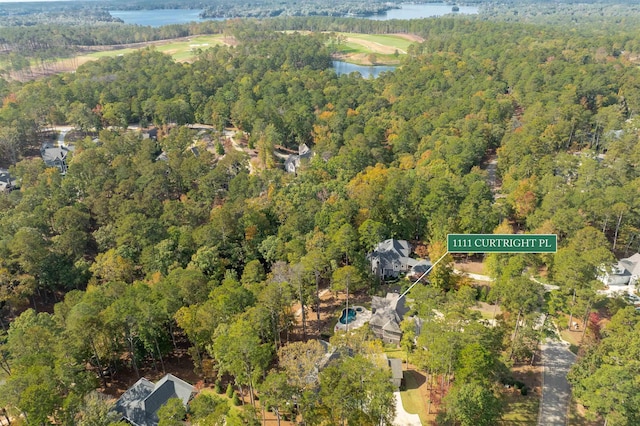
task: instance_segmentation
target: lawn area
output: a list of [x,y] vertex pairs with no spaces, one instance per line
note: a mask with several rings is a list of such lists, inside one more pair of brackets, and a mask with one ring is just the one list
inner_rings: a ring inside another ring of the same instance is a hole
[[[344,33],[340,33],[344,37],[350,39],[341,45],[340,52],[346,54],[364,54],[375,53],[381,61],[397,60],[393,53],[397,49],[402,55],[412,42],[399,36],[387,35]],[[176,41],[169,40],[165,43],[161,42],[153,43],[154,47],[158,52],[162,52],[172,56],[177,61],[188,61],[194,58],[198,49],[205,50],[212,46],[224,44],[222,34],[197,36]],[[81,57],[90,60],[106,57],[115,57],[136,51],[139,48],[126,48],[90,53]],[[140,49],[147,47],[141,45]]]
[[404,372],[405,390],[400,392],[401,397],[404,409],[411,414],[418,414],[423,425],[431,424],[435,417],[433,414],[427,414],[427,405],[428,401],[425,400],[419,386],[424,385],[425,376],[414,370],[409,370]]
[[[186,61],[194,58],[198,49],[205,50],[211,46],[223,44],[222,39],[223,35],[208,35],[206,36],[196,36],[181,40],[164,43],[159,43],[154,45],[155,50],[171,55],[176,61]],[[94,59],[104,57],[114,57],[133,52],[139,49],[133,48],[125,48],[91,53],[83,56],[89,59]],[[140,49],[145,48],[148,46],[141,46]]]
[[483,302],[478,302],[476,306],[475,306],[470,309],[480,312],[482,318],[490,320],[495,319],[496,316],[502,314],[502,311],[499,306],[491,305],[487,303]]
[[337,48],[337,54],[341,59],[351,63],[362,65],[369,65],[373,64],[382,65],[397,65],[400,61],[400,55],[406,54],[406,50],[413,42],[399,35],[383,35],[351,33],[338,33],[343,40]]
[[385,348],[384,351],[388,358],[397,358],[403,360],[403,364],[405,362],[406,358],[406,351],[403,350],[399,348],[393,347],[388,347],[390,348]]
[[573,331],[565,329],[559,331],[562,339],[570,344],[570,350],[575,354],[577,354],[580,345],[582,340],[582,331]]
[[524,396],[514,389],[504,391],[505,410],[500,425],[537,425],[540,400],[539,396],[532,394]]
[[351,41],[348,44],[360,46],[360,48],[364,48],[363,53],[371,53],[372,51],[375,53],[393,53],[393,50],[398,49],[400,53],[406,53],[407,47],[413,43],[413,42],[401,36],[396,35],[380,34],[341,33],[337,33]]
[[344,42],[338,47],[338,51],[343,54],[367,54],[372,52],[364,46],[360,44],[353,42]]
[[197,50],[200,49],[205,50],[213,46],[223,44],[222,39],[223,35],[213,35],[209,36],[203,36],[193,37],[188,40],[160,45],[156,47],[158,51],[172,55],[175,60],[182,61],[193,59]]

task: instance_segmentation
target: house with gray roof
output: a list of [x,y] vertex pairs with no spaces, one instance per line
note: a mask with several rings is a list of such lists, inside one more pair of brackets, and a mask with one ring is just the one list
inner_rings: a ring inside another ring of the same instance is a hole
[[390,380],[394,386],[396,390],[399,390],[402,384],[403,377],[402,364],[402,360],[395,358],[388,358],[387,360],[389,368],[390,368],[392,376]]
[[406,276],[412,280],[416,280],[423,276],[432,266],[432,262],[428,259],[422,259],[417,261],[414,265],[411,266],[410,270]]
[[74,150],[74,147],[63,146],[54,146],[49,143],[44,143],[41,148],[41,156],[47,167],[55,167],[59,169],[62,174],[66,174],[67,168],[67,158],[68,154]]
[[371,253],[366,256],[371,265],[371,269],[373,274],[382,279],[392,278],[396,278],[402,273],[408,272],[412,266],[416,265],[418,261],[410,257],[411,247],[406,240],[388,239],[378,244]]
[[158,426],[158,421],[157,411],[172,398],[179,398],[186,407],[194,393],[194,387],[188,383],[171,374],[167,374],[155,384],[143,377],[139,380],[120,397],[116,403],[114,410],[122,415],[123,420],[134,426]]
[[611,272],[606,272],[599,278],[604,284],[609,286],[614,285],[634,285],[637,283],[640,276],[640,253],[637,253],[628,258],[621,259],[613,268]]
[[10,191],[14,188],[16,184],[16,180],[11,177],[8,170],[4,169],[0,169],[0,192],[9,191]]
[[302,159],[310,159],[313,154],[310,148],[305,144],[300,144],[298,150],[298,154],[293,154],[288,156],[285,160],[284,166],[286,171],[290,173],[297,173],[300,168]]
[[400,299],[398,293],[387,293],[386,297],[373,296],[371,304],[372,314],[369,323],[374,334],[386,343],[399,344],[402,336],[402,332],[400,324],[404,316],[409,310],[405,305],[405,298]]

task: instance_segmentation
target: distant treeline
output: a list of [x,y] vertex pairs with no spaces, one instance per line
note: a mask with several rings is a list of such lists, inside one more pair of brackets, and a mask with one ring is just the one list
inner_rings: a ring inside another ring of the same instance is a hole
[[[638,52],[636,30],[640,21],[640,6],[609,5],[607,9],[600,4],[579,6],[582,13],[570,14],[571,10],[577,11],[576,5],[550,3],[534,8],[526,3],[519,10],[512,3],[501,10],[496,8],[488,9],[490,14],[405,20],[391,20],[381,21],[365,19],[322,16],[295,17],[287,16],[265,19],[233,19],[156,27],[128,25],[122,23],[93,21],[89,24],[65,25],[54,23],[25,26],[0,27],[0,53],[6,54],[0,65],[5,71],[25,69],[35,62],[52,61],[72,56],[89,47],[111,45],[120,45],[169,39],[204,34],[226,34],[235,36],[240,41],[255,38],[265,30],[280,31],[286,30],[323,32],[355,32],[368,34],[405,33],[415,34],[426,38],[443,29],[454,29],[457,35],[468,33],[470,26],[475,30],[478,26],[489,25],[488,20],[523,20],[538,23],[547,19],[552,24],[536,28],[514,24],[513,36],[522,32],[524,37],[543,28],[547,32],[556,33],[571,25],[575,34],[584,36],[598,32],[609,41],[607,50],[615,51]],[[559,10],[558,14],[546,13],[545,10]],[[94,17],[101,16],[95,9]],[[598,11],[607,14],[604,18]],[[620,13],[620,17],[610,15]]]

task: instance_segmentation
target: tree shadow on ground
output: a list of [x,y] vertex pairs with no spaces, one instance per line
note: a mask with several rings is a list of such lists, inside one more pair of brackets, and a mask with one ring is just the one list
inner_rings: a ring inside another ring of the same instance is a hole
[[426,382],[426,376],[418,371],[412,370],[408,370],[404,372],[405,384],[406,390],[417,389]]

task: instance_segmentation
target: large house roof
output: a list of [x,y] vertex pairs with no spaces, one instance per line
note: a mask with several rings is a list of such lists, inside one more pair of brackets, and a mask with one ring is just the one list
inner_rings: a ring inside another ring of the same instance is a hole
[[381,328],[384,331],[396,333],[402,333],[399,325],[403,318],[403,317],[408,311],[404,303],[405,298],[400,298],[398,293],[388,293],[385,297],[372,296],[372,300],[371,305],[373,312],[370,322],[372,326]]
[[399,268],[407,265],[412,266],[414,260],[410,258],[411,248],[408,242],[404,240],[388,239],[378,244],[371,253],[366,256],[372,262],[377,261],[381,270],[396,270]]
[[375,247],[374,252],[379,254],[388,253],[395,253],[399,257],[408,257],[411,251],[411,248],[408,242],[405,240],[388,239],[381,242]]
[[144,404],[144,400],[153,392],[154,384],[145,378],[141,378],[119,398],[114,409],[119,413],[129,422],[135,425],[146,425],[147,415]]
[[189,401],[194,390],[193,386],[173,375],[167,374],[155,384],[143,377],[124,393],[116,403],[115,410],[121,414],[125,420],[136,426],[157,426],[158,422],[157,412],[159,408],[166,404],[169,399],[178,398],[186,405]]
[[626,271],[631,275],[640,276],[640,253],[637,253],[632,256],[628,258],[623,259],[619,261],[619,265],[623,267],[625,271]]

